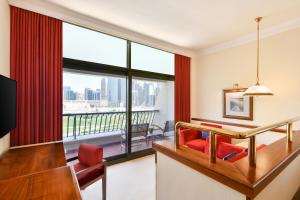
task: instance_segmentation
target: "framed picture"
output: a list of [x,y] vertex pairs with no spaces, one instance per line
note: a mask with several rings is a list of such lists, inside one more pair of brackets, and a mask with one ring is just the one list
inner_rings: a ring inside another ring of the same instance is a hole
[[223,90],[223,116],[224,118],[228,118],[244,120],[253,120],[253,97],[245,96],[243,96],[243,94],[246,90],[248,88],[240,88],[236,89],[227,89]]

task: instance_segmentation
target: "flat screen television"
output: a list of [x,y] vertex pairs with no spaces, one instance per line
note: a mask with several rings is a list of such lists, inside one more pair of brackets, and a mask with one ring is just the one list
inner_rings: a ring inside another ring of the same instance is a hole
[[5,135],[12,129],[16,127],[16,81],[15,81],[4,76],[0,75],[0,138],[1,138]]

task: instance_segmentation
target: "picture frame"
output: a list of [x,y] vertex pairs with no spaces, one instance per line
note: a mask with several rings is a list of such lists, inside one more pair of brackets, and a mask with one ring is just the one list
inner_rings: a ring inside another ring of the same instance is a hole
[[223,92],[223,117],[226,118],[244,120],[253,120],[253,97],[249,96],[243,96],[243,94],[246,90],[248,88],[238,88],[236,89],[224,89]]

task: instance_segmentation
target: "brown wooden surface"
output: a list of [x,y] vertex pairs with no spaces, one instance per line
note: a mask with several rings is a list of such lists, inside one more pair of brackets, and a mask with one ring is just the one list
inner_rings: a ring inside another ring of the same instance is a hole
[[[197,118],[193,117],[192,119],[191,117],[191,120],[196,121],[206,122],[218,124],[230,126],[234,126],[237,127],[253,129],[254,128],[258,128],[259,126],[243,124],[235,123],[220,121],[213,120],[201,118]],[[284,129],[274,129],[270,131],[273,132],[286,133],[286,130]]]
[[4,180],[0,181],[0,199],[10,200],[14,200],[37,199],[50,200],[81,199],[80,193],[78,187],[76,180],[73,174],[68,166],[57,168],[56,169],[48,170],[38,173],[22,176],[8,180]]
[[155,142],[153,145],[154,149],[208,176],[244,194],[249,198],[253,198],[263,189],[295,158],[300,154],[300,132],[294,133],[293,142],[289,145],[287,145],[285,137],[257,152],[257,161],[256,168],[249,167],[248,156],[234,163],[227,162],[219,159],[218,158],[216,163],[210,163],[208,155],[198,151],[183,147],[176,149],[174,142],[166,141]]
[[64,151],[64,147],[62,142],[57,143],[45,144],[42,145],[28,146],[21,148],[10,149],[0,157],[0,180],[4,180],[18,176],[27,175],[33,173],[37,173],[42,171],[59,167],[66,166],[66,161]]

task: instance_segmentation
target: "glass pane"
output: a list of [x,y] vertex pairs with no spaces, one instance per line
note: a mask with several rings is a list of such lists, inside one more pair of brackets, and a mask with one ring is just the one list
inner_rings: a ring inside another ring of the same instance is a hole
[[104,150],[104,157],[109,157],[125,153],[127,148],[126,143],[127,138],[126,125],[126,78],[106,75],[101,75],[63,71],[63,140],[66,150],[66,154],[68,158],[76,156],[78,152],[78,147],[80,143],[90,143],[102,146]]
[[133,69],[137,69],[147,71],[161,73],[165,74],[174,75],[174,54],[170,53],[160,50],[143,45],[138,44],[136,43],[132,43],[131,49],[132,49],[131,57],[132,67]]
[[169,139],[174,136],[174,81],[162,81],[158,80],[142,79],[134,78],[132,84],[132,146],[132,152],[134,152],[146,149],[151,148],[153,141],[160,140]]
[[126,58],[127,44],[126,40],[121,39],[84,28],[66,23],[63,23],[63,55],[65,58],[69,58],[86,61],[117,66],[126,67]]

